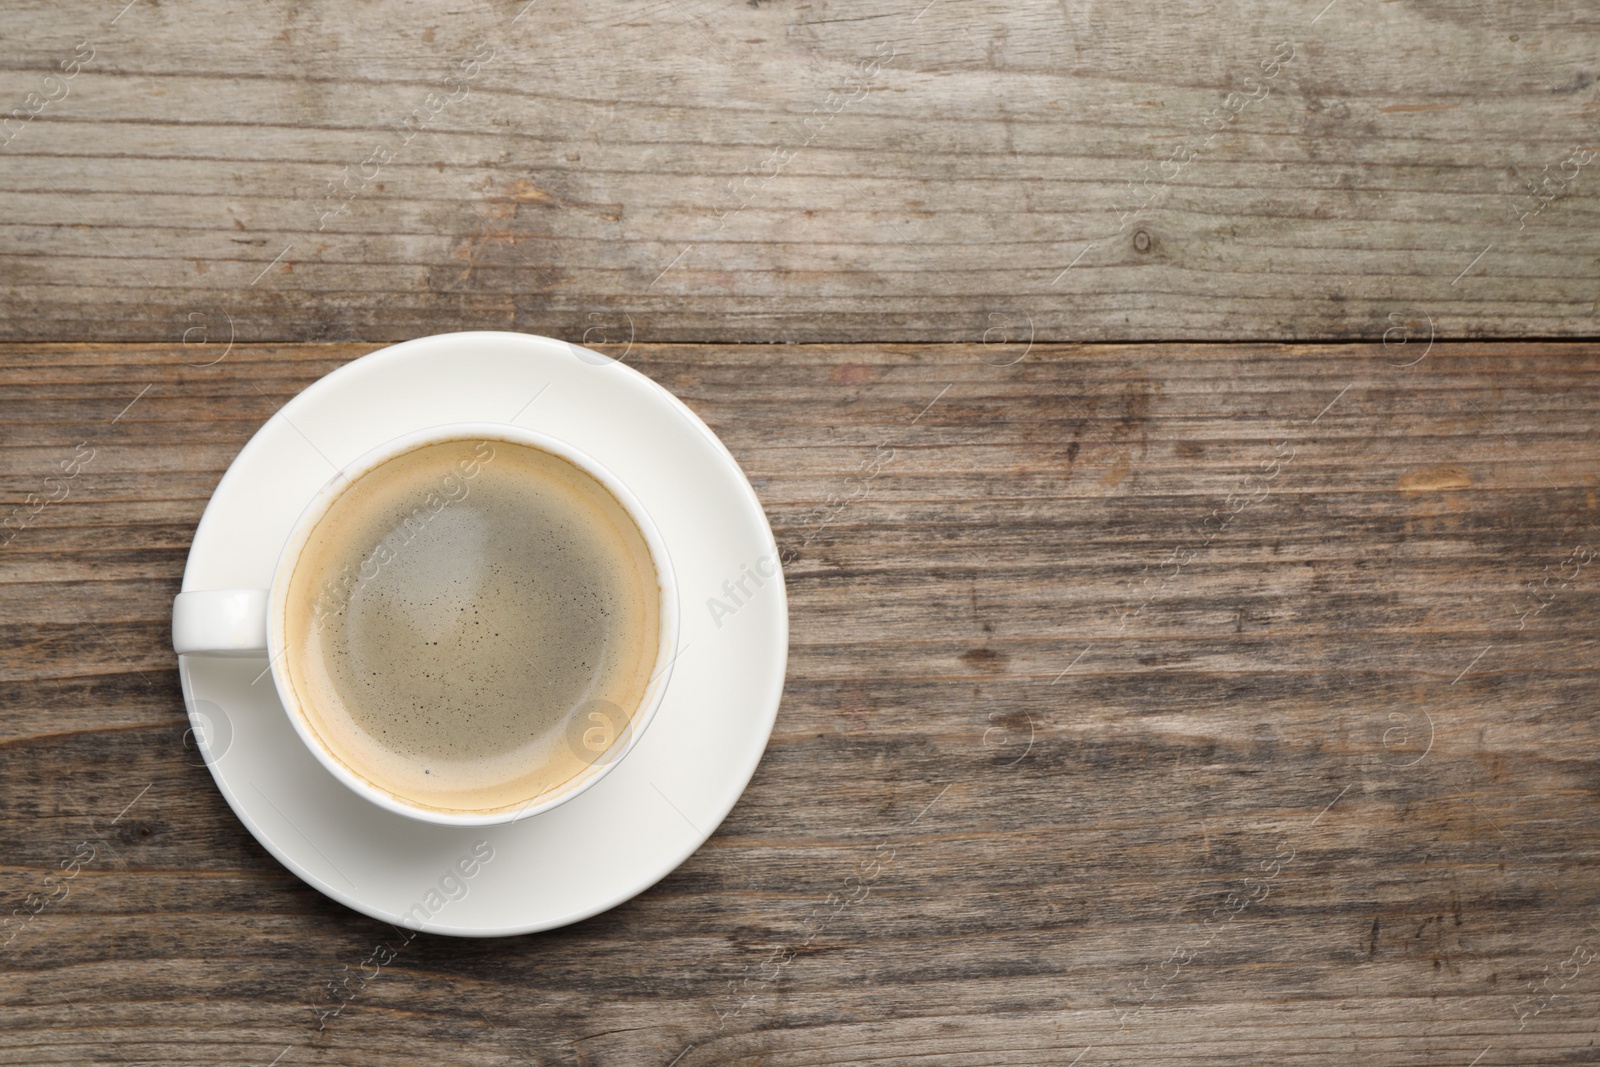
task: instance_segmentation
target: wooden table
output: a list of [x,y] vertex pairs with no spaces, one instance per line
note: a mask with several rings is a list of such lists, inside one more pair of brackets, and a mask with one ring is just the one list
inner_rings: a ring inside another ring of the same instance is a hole
[[[1074,1065],[1381,1064],[1454,1067],[1593,1062],[1600,1053],[1600,728],[1594,715],[1600,626],[1600,388],[1596,50],[1600,26],[1582,6],[1355,0],[1290,5],[761,3],[366,5],[270,0],[264,5],[27,3],[8,14],[0,86],[23,112],[0,132],[0,670],[0,915],[0,1064]],[[553,933],[490,941],[401,936],[302,885],[241,828],[188,743],[168,616],[200,509],[239,447],[280,405],[322,374],[393,339],[463,328],[525,329],[602,347],[682,396],[750,473],[790,563],[791,669],[772,744],[745,797],[705,847],[659,885],[607,914]],[[844,484],[875,458],[863,493]]]

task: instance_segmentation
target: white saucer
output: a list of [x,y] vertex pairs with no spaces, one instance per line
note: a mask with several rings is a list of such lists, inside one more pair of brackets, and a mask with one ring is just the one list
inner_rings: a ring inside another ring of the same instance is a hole
[[[224,475],[198,526],[182,589],[266,588],[281,547],[301,510],[335,470],[383,441],[436,424],[461,421],[511,422],[561,438],[598,459],[634,491],[661,531],[677,574],[682,608],[679,653],[663,705],[633,750],[604,780],[563,806],[511,825],[466,830],[423,823],[384,811],[345,788],[303,747],[279,701],[264,660],[180,656],[180,676],[192,723],[218,787],[245,826],[285,867],[328,896],[371,917],[442,935],[499,936],[553,928],[592,916],[641,893],[686,860],[730,812],[754,772],[772,730],[784,680],[787,648],[786,598],[776,547],[758,499],[731,454],[688,408],[646,377],[599,354],[555,340],[513,333],[479,332],[423,338],[374,352],[329,374],[292,399],[255,434]],[[760,567],[775,574],[736,592],[741,576]]]

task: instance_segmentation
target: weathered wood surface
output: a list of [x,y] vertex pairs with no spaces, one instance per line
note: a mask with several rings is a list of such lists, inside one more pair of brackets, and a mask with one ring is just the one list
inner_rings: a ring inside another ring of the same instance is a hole
[[[235,820],[191,750],[168,638],[168,609],[203,502],[246,437],[296,390],[370,346],[238,346],[209,368],[183,346],[13,346],[0,350],[0,496],[9,514],[85,443],[93,457],[0,553],[0,901],[18,908],[87,840],[98,855],[0,950],[0,1063],[729,1065],[734,1064],[1384,1064],[1449,1067],[1594,1062],[1600,1014],[1600,723],[1597,719],[1600,347],[1583,344],[1397,344],[1389,346],[878,346],[766,348],[637,346],[626,357],[704,416],[749,472],[787,549],[793,625],[790,677],[772,744],[748,793],[709,844],[654,889],[597,919],[545,935],[482,942],[418,937],[319,1032],[336,983],[397,934],[321,896],[284,871]],[[858,495],[844,479],[887,454]]]
[[1112,3],[1107,0],[779,2],[684,0],[612,8],[574,0],[482,0],[450,10],[417,2],[101,3],[30,1],[8,5],[0,68],[0,111],[21,110],[0,139],[0,338],[176,342],[205,334],[264,341],[391,340],[459,328],[509,328],[590,341],[978,341],[1009,328],[1041,341],[1380,338],[1396,314],[1431,316],[1441,337],[1592,336],[1600,290],[1600,157],[1599,23],[1588,6],[1521,0],[1333,0]]

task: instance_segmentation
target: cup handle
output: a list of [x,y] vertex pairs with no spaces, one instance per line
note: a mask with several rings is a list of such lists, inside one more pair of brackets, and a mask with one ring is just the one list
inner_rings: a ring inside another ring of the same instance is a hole
[[267,654],[267,612],[269,593],[263,589],[183,591],[173,599],[172,638],[175,651],[181,655],[195,654],[230,657],[259,657]]

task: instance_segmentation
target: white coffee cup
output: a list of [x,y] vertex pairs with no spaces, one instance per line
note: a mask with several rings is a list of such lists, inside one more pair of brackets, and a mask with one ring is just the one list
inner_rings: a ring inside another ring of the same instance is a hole
[[[267,657],[279,697],[301,741],[331,774],[356,793],[391,812],[428,822],[460,826],[505,824],[552,809],[591,788],[630,752],[658,711],[670,678],[679,632],[677,587],[665,543],[650,516],[627,486],[589,455],[553,437],[511,425],[487,423],[452,423],[421,430],[389,441],[364,454],[333,477],[306,506],[282,548],[268,588],[183,591],[174,599],[172,631],[174,648],[179,655]],[[425,445],[451,440],[500,441],[532,447],[565,459],[594,479],[615,497],[643,535],[659,583],[659,643],[652,676],[639,703],[625,723],[599,722],[583,735],[585,744],[596,734],[592,762],[571,780],[521,806],[482,813],[441,811],[414,804],[373,783],[337,758],[315,731],[291,681],[285,654],[286,600],[293,570],[315,527],[338,496],[354,482],[386,461]]]

